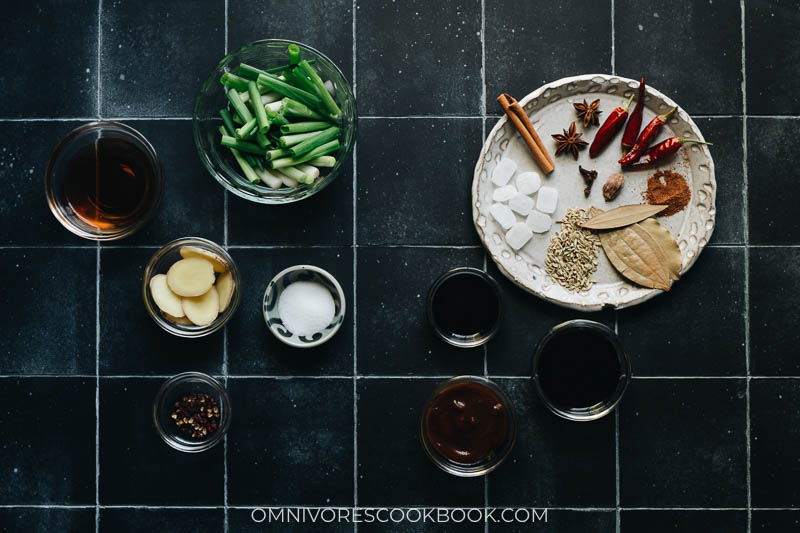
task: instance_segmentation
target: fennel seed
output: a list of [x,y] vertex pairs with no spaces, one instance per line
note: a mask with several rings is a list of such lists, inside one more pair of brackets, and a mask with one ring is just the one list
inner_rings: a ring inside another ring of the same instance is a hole
[[563,217],[561,231],[556,233],[551,240],[547,249],[545,261],[546,272],[554,281],[571,291],[582,291],[589,290],[596,281],[590,279],[597,267],[597,255],[601,246],[599,237],[590,231],[579,227],[591,218],[584,209],[569,208]]

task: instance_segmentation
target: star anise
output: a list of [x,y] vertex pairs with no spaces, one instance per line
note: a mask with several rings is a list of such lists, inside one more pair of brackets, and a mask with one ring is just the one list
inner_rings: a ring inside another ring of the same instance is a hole
[[556,140],[558,144],[556,152],[556,156],[560,155],[562,152],[571,151],[576,161],[578,157],[579,150],[585,148],[589,143],[580,139],[583,133],[577,133],[575,122],[573,121],[568,130],[563,130],[563,135],[559,134],[553,134],[552,138]]
[[591,124],[597,126],[599,125],[599,116],[602,111],[598,110],[599,102],[599,98],[590,104],[584,99],[583,103],[574,103],[573,105],[578,114],[578,118],[582,118],[584,127],[585,128]]

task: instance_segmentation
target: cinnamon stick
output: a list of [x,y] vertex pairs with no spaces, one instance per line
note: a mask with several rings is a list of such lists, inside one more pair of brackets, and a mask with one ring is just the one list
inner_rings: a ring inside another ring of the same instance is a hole
[[535,130],[527,115],[518,102],[510,95],[503,93],[496,99],[498,101],[528,147],[538,165],[545,174],[548,174],[554,170],[554,163],[541,139]]

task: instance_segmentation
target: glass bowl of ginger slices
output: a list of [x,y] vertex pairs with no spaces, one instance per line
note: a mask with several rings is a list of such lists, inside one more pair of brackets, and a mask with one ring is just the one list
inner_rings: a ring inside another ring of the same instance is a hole
[[241,275],[233,259],[223,247],[209,240],[197,237],[186,237],[169,242],[153,255],[145,268],[142,289],[145,306],[152,319],[164,330],[179,337],[194,338],[208,335],[222,328],[236,311],[241,299]]

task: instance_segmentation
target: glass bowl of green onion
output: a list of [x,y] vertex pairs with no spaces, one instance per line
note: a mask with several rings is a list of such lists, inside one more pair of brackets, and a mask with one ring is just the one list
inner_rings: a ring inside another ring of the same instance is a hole
[[319,192],[335,179],[349,159],[356,136],[357,110],[352,88],[338,67],[322,53],[309,46],[289,40],[266,39],[253,42],[224,57],[208,75],[195,102],[193,113],[193,135],[200,158],[213,177],[225,188],[238,196],[257,203],[274,204],[296,202]]

